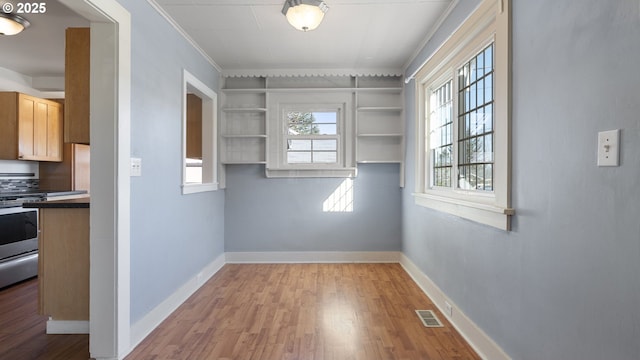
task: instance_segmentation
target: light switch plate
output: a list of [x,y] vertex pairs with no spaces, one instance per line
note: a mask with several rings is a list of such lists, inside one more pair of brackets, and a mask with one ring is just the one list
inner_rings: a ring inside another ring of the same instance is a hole
[[142,159],[140,158],[132,158],[130,159],[131,161],[130,176],[134,177],[138,177],[141,176]]
[[617,130],[603,131],[598,133],[598,151],[597,166],[619,166],[619,137],[620,129],[615,129]]

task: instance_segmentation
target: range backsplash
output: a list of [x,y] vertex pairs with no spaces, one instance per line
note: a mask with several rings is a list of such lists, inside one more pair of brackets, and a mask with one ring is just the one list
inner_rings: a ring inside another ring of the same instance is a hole
[[18,179],[0,178],[0,191],[11,191],[33,189],[39,189],[39,179]]

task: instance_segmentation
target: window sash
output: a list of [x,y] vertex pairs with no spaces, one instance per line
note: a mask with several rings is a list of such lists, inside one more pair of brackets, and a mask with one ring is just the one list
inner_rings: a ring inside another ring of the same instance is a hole
[[[285,109],[283,116],[284,127],[283,131],[284,147],[284,162],[288,167],[311,166],[330,166],[341,165],[341,130],[342,122],[340,110],[333,108],[298,107]],[[305,123],[299,122],[299,118],[305,118]],[[312,114],[308,118],[303,115]],[[331,148],[330,143],[336,144]],[[296,117],[291,114],[298,114]]]
[[458,182],[457,187],[464,190],[493,191],[493,177],[494,155],[493,129],[495,128],[493,111],[494,97],[494,89],[493,42],[492,42],[457,70],[458,78],[458,130],[458,160],[457,158]]
[[431,189],[445,189],[471,191],[481,193],[493,193],[494,155],[494,87],[493,82],[494,70],[493,53],[494,43],[491,42],[474,55],[466,58],[465,62],[455,70],[449,70],[447,80],[434,82],[425,86],[427,115],[425,120],[429,135],[427,141],[429,148],[429,156],[424,158],[428,163],[428,184]]
[[[285,136],[286,152],[286,161],[288,165],[313,164],[337,164],[340,152],[340,143],[338,135],[317,135],[313,136],[293,135]],[[292,158],[301,159],[298,161],[291,161]],[[330,143],[336,144],[331,148]],[[308,157],[307,161],[303,160]]]
[[428,121],[430,127],[431,171],[431,177],[430,182],[432,187],[451,187],[452,183],[451,179],[452,175],[453,161],[453,112],[452,79],[448,81],[430,93],[430,112]]

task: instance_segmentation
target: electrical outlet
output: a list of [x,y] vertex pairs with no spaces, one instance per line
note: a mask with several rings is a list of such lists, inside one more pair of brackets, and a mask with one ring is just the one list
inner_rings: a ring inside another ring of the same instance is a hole
[[451,318],[452,316],[453,308],[451,304],[449,302],[445,301],[445,307],[446,315]]
[[134,177],[138,177],[141,176],[142,159],[140,158],[131,158],[130,161],[130,176]]

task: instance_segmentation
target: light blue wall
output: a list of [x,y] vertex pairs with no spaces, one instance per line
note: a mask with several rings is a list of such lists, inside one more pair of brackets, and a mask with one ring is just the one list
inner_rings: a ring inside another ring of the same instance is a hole
[[[403,251],[478,325],[514,359],[640,359],[640,149],[640,6],[637,0],[541,0],[537,1],[513,1],[513,171],[512,204],[516,211],[512,232],[504,232],[414,205],[411,192],[414,188],[414,81],[406,88],[407,128],[407,186],[403,193]],[[621,166],[616,168],[596,168],[596,137],[598,131],[620,128],[621,132]],[[462,0],[458,6],[468,12],[479,2]],[[430,51],[425,51],[409,68],[409,73],[423,62]],[[464,15],[448,19],[444,27],[455,28]],[[426,46],[433,51],[439,44],[431,43]],[[446,38],[446,34],[437,34],[436,39]]]
[[399,182],[399,166],[395,164],[360,164],[358,168],[358,175],[353,184],[354,194],[353,213],[333,213],[323,212],[323,203],[345,179],[329,178],[266,179],[264,173],[264,167],[255,165],[241,165],[227,166],[227,178],[225,217],[225,251],[232,252],[278,251],[399,251],[401,247],[401,202]]
[[135,0],[119,0],[132,15],[132,83],[131,146],[132,156],[142,158],[142,177],[131,177],[131,322],[135,323],[217,257],[224,252],[224,191],[185,195],[181,195],[181,169],[182,79],[183,67],[196,76],[215,91],[218,87],[218,72],[145,1]]

